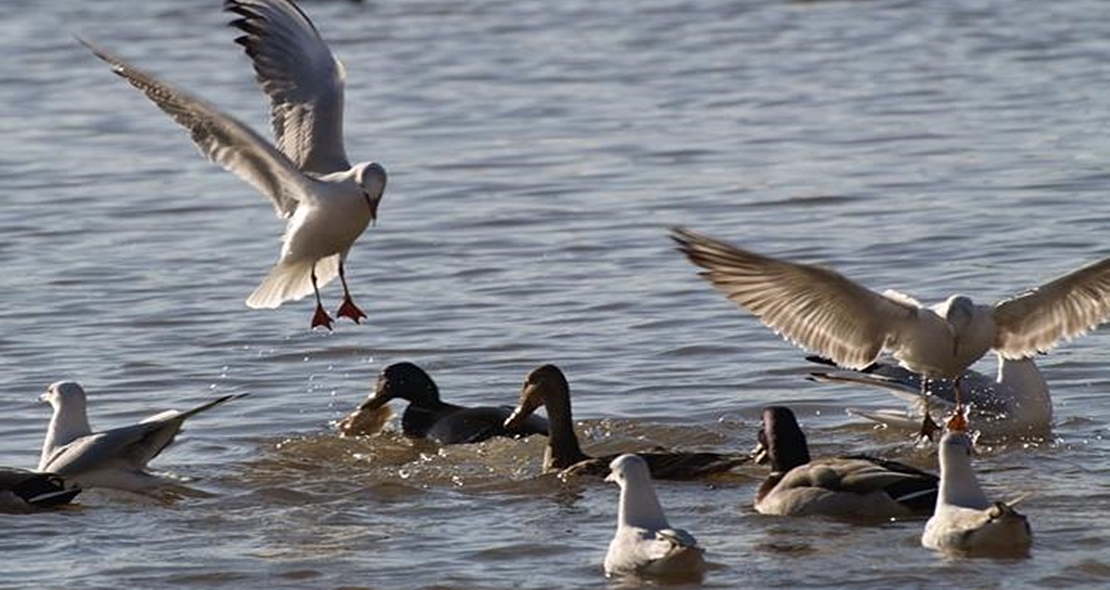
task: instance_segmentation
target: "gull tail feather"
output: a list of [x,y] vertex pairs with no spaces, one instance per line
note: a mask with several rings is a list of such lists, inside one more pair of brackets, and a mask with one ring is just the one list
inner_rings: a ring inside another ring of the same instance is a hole
[[312,276],[314,264],[318,287],[322,287],[335,278],[338,274],[338,254],[315,261],[279,262],[245,302],[249,308],[276,308],[286,301],[301,299],[313,293]]

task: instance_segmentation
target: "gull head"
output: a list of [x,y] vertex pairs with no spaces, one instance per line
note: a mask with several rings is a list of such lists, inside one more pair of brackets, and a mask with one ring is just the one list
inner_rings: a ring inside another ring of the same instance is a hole
[[371,211],[371,218],[376,221],[378,206],[384,193],[387,182],[387,175],[384,167],[374,161],[356,166],[355,171],[355,178]]
[[972,438],[964,431],[958,430],[948,432],[943,436],[938,444],[938,454],[942,464],[949,463],[954,460],[960,460],[966,463],[973,453],[974,445]]
[[49,403],[56,411],[63,407],[70,408],[84,408],[86,404],[86,396],[84,391],[78,383],[71,381],[59,381],[49,386],[45,392],[40,396],[40,400]]
[[556,396],[561,397],[569,407],[569,386],[563,372],[553,364],[545,364],[531,371],[525,378],[517,406],[504,423],[505,428],[516,429],[523,427],[524,421],[540,407],[545,406]]
[[403,399],[418,406],[434,406],[440,401],[438,387],[427,373],[418,366],[410,362],[401,362],[392,364],[384,368],[378,376],[373,394],[360,406],[359,410],[373,410],[379,408],[392,399]]
[[626,486],[629,481],[642,482],[650,480],[650,471],[645,460],[639,456],[634,454],[623,454],[614,459],[610,464],[610,473],[606,476],[605,481],[616,483],[622,487]]

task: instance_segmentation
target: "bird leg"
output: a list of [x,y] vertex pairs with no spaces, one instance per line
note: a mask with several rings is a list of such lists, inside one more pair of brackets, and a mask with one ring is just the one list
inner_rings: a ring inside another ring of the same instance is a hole
[[322,305],[317,283],[317,278],[315,272],[315,264],[311,272],[311,278],[317,305],[312,321],[311,328],[313,329],[319,326],[323,326],[331,332],[333,322],[332,318],[327,314]]
[[930,414],[929,403],[929,398],[930,394],[928,388],[929,378],[922,374],[921,383],[921,390],[924,407],[924,415],[920,432],[919,433],[919,442],[932,441],[934,434],[940,431],[940,427],[932,418]]
[[360,319],[367,317],[365,313],[354,304],[350,295],[347,282],[345,278],[345,271],[342,261],[339,265],[339,274],[344,291],[344,297],[340,307],[337,311],[337,316],[346,317],[353,320],[356,324],[360,323]]

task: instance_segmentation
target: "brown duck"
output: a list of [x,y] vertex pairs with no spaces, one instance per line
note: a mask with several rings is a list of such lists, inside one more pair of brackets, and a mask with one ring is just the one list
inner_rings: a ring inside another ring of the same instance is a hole
[[[548,445],[545,454],[544,473],[557,472],[567,475],[587,475],[603,477],[609,473],[609,464],[624,452],[598,457],[591,457],[582,451],[574,431],[568,382],[560,369],[548,363],[530,372],[524,381],[518,406],[505,422],[506,428],[516,428],[531,416],[540,406],[545,406],[549,424]],[[647,462],[653,479],[683,480],[694,479],[728,471],[737,466],[751,462],[747,454],[728,454],[705,452],[650,452],[624,451],[636,453]]]

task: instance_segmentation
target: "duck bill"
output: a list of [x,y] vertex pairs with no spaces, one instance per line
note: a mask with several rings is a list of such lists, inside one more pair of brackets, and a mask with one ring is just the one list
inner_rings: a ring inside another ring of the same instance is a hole
[[525,421],[537,410],[540,405],[540,396],[536,394],[534,386],[526,384],[522,390],[518,405],[504,422],[504,427],[511,430],[519,429],[523,426]]
[[359,406],[359,410],[376,410],[386,404],[391,398],[388,394],[388,380],[379,377],[376,384],[375,390],[370,397],[369,397]]
[[769,454],[767,446],[761,441],[750,451],[752,462],[758,465],[763,465],[769,463]]

